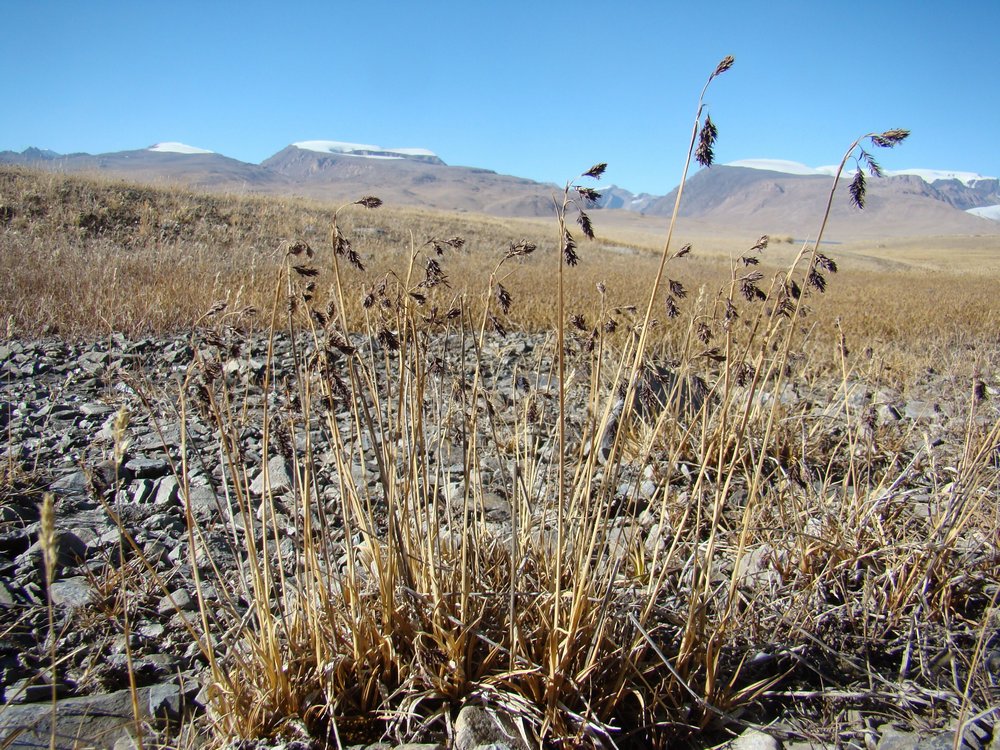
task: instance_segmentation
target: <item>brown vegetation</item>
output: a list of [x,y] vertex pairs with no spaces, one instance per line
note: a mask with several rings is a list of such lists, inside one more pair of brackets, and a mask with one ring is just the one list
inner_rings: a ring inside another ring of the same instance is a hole
[[[311,244],[320,267],[331,266],[330,206],[300,200],[242,196],[211,196],[180,189],[154,188],[95,178],[46,174],[8,168],[0,171],[0,319],[11,336],[89,338],[117,331],[133,336],[188,329],[215,303],[227,302],[230,310],[266,308],[285,242],[300,240]],[[943,250],[929,257],[915,239],[883,249],[855,245],[831,250],[842,261],[840,279],[816,305],[823,322],[816,327],[820,357],[835,333],[830,321],[839,320],[852,351],[878,353],[900,380],[970,362],[966,352],[993,346],[1000,323],[1000,307],[990,303],[999,271],[980,250],[986,239],[927,240]],[[481,279],[511,244],[524,240],[538,246],[540,257],[554,253],[557,238],[551,224],[385,207],[374,212],[355,207],[340,214],[339,222],[370,274],[347,273],[346,283],[358,288],[343,299],[350,329],[361,326],[365,284],[404,264],[411,252],[433,240],[462,236],[464,245],[448,253],[449,306],[462,298],[475,310],[482,305]],[[642,232],[606,230],[597,211],[598,239],[584,244],[579,265],[566,279],[569,310],[589,322],[602,303],[608,310],[642,304],[643,284],[656,270],[655,240],[648,225]],[[504,284],[521,303],[511,313],[510,325],[529,331],[553,330],[556,322],[548,274],[538,272],[539,261],[533,257],[509,265]],[[754,241],[695,237],[692,252],[675,271],[693,296],[715,297],[728,281],[731,261]],[[783,268],[799,249],[784,239],[761,260],[760,270],[769,275]],[[669,348],[678,346],[681,326],[661,324],[655,338]],[[327,301],[330,289],[319,280],[315,299]]]

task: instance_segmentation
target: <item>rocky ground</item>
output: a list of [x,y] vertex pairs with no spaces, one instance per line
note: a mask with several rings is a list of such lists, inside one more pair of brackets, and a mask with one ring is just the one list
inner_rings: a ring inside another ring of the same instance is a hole
[[[135,676],[140,713],[166,737],[188,714],[203,712],[205,658],[189,631],[200,628],[184,508],[179,498],[180,422],[176,395],[198,345],[188,336],[129,340],[115,336],[77,345],[57,340],[0,342],[0,461],[6,474],[0,506],[0,734],[0,748],[47,747],[52,695],[56,694],[60,747],[112,747],[126,737],[132,714],[129,675]],[[846,397],[912,442],[930,461],[955,462],[963,447],[951,437],[964,430],[970,394],[963,386],[931,376],[907,391],[858,388]],[[216,426],[193,409],[187,416],[187,439],[200,448],[188,472],[190,505],[221,568],[235,561],[227,524],[232,514],[221,492]],[[261,494],[265,463],[272,492],[293,482],[283,459],[263,454],[260,432],[248,418],[240,446],[253,493]],[[259,386],[266,360],[266,341],[262,337],[220,362],[224,376],[244,388],[251,409],[262,408]],[[54,493],[59,568],[49,588],[39,539],[39,504],[45,491]],[[887,725],[865,729],[866,748],[952,747],[951,732],[925,740]],[[544,346],[538,337],[511,335],[490,357],[500,368]],[[457,746],[518,747],[521,740],[479,728],[466,731]],[[115,473],[115,420],[123,407],[129,413],[127,454]],[[979,723],[966,740],[974,750],[998,745],[992,721]],[[219,602],[227,580],[208,580],[201,588],[209,607]],[[165,591],[123,541],[123,529],[169,588]],[[810,392],[819,414],[838,398],[834,387],[821,393]],[[334,476],[321,470],[317,475],[320,496],[334,498]],[[277,363],[291,363],[291,341],[281,338],[274,353]],[[977,419],[996,420],[989,382],[981,395],[990,403]],[[122,570],[128,574],[131,598],[126,610],[120,596]],[[49,652],[54,636],[60,663],[53,674]],[[50,595],[54,610],[54,635],[50,634],[47,604]],[[469,714],[463,721],[474,727],[491,721]],[[515,388],[511,367],[500,391]],[[914,512],[921,513],[920,492],[913,492]],[[125,610],[131,622],[127,638],[121,624]],[[375,481],[358,465],[358,481]],[[804,398],[794,388],[780,398]],[[771,741],[765,737],[745,737],[747,743]],[[586,415],[576,412],[570,422],[580,423]],[[633,482],[648,482],[639,472]]]

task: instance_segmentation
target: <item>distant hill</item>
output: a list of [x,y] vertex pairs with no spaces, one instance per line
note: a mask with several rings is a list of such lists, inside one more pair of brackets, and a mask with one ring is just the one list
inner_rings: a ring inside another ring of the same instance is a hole
[[[943,235],[948,234],[1000,234],[1000,226],[989,218],[995,214],[993,207],[1000,203],[1000,184],[996,178],[984,178],[964,183],[956,179],[937,179],[932,185],[916,174],[898,174],[877,179],[868,177],[865,209],[860,211],[850,203],[844,180],[833,204],[828,232],[842,237]],[[832,175],[795,173],[739,166],[717,165],[697,172],[685,185],[680,216],[712,224],[723,230],[736,230],[807,237],[816,232],[832,187]],[[668,216],[673,212],[677,188],[663,197],[631,196],[625,191],[613,189],[614,200],[624,208],[641,203],[641,211],[649,215]]]
[[[519,217],[552,216],[552,196],[560,192],[560,187],[473,167],[448,165],[430,150],[315,140],[293,143],[258,164],[243,162],[204,149],[175,142],[160,143],[145,149],[99,154],[61,154],[36,148],[0,152],[0,162],[67,172],[98,172],[137,181],[176,183],[209,190],[295,195],[326,201],[349,201],[370,193],[394,204]],[[847,239],[905,236],[1000,233],[1000,181],[968,173],[916,169],[869,180],[866,208],[860,212],[849,203],[845,183],[835,201],[827,237]],[[680,215],[723,233],[762,233],[808,237],[816,231],[831,187],[832,167],[813,168],[782,160],[747,160],[700,170],[687,180]],[[666,195],[635,194],[614,185],[601,188],[600,210],[630,212],[666,217],[672,213],[677,189]]]

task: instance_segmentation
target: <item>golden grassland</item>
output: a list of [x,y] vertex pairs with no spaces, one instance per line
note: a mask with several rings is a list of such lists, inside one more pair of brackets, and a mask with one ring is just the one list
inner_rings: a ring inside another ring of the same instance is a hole
[[[34,173],[17,169],[0,169],[0,317],[11,336],[101,337],[114,330],[137,336],[188,329],[216,302],[227,301],[231,309],[268,307],[275,271],[282,266],[285,242],[304,239],[318,254],[317,300],[329,295],[331,206],[309,201],[268,197],[206,195],[178,188],[154,188],[105,179]],[[876,351],[904,379],[948,363],[968,369],[976,363],[976,350],[996,346],[1000,315],[994,292],[1000,273],[1000,237],[989,236],[912,239],[829,246],[826,252],[838,262],[839,274],[831,278],[827,293],[812,302],[827,323],[816,325],[815,336],[827,342],[837,335],[829,321],[838,321],[851,348]],[[442,257],[449,286],[433,300],[443,309],[462,303],[481,310],[488,274],[512,243],[525,240],[538,246],[538,253],[505,266],[503,282],[517,302],[508,324],[528,330],[553,330],[556,323],[551,280],[558,267],[555,221],[505,219],[385,206],[371,211],[352,205],[340,213],[339,224],[368,269],[364,275],[349,268],[344,303],[350,327],[359,328],[363,318],[362,300],[378,278],[406,274],[411,255],[419,250],[414,279],[422,274],[432,239],[463,238],[465,244]],[[596,285],[606,285],[605,309],[645,304],[646,282],[655,272],[662,239],[654,235],[660,220],[603,221],[602,211],[595,211],[596,242],[581,241],[579,266],[566,273],[567,311],[594,326],[601,301]],[[666,274],[684,285],[690,298],[713,299],[728,288],[736,260],[757,238],[684,237],[683,224],[674,244],[692,243],[692,254],[673,261]],[[801,246],[785,237],[763,252],[760,269],[767,275],[786,268]],[[679,346],[686,327],[660,317],[655,335],[669,352]],[[607,313],[628,324],[629,313]]]

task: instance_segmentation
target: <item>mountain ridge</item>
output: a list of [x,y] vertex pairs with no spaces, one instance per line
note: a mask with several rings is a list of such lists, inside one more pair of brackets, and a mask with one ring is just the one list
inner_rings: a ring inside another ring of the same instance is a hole
[[[352,200],[368,192],[397,204],[501,216],[549,216],[560,187],[475,167],[447,165],[435,152],[418,148],[383,148],[375,145],[316,140],[292,143],[256,165],[180,142],[162,142],[146,148],[92,155],[84,153],[62,154],[39,148],[0,152],[0,163],[70,172],[98,172],[134,180],[176,182],[202,189],[299,196],[326,201]],[[905,170],[869,180],[866,210],[858,212],[845,195],[835,203],[829,229],[844,236],[870,237],[933,234],[1000,234],[1000,180],[972,173],[936,170]],[[811,168],[789,161],[756,159],[717,165],[698,171],[686,182],[680,216],[723,231],[779,233],[807,236],[824,209],[834,167]],[[601,196],[594,208],[664,217],[672,213],[678,188],[661,197],[611,186],[597,186]]]

